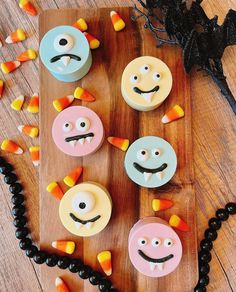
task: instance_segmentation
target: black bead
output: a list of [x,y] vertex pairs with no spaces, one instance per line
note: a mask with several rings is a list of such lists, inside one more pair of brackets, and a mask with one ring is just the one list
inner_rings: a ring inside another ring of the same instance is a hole
[[89,266],[85,265],[83,265],[79,270],[78,275],[79,273],[79,275],[82,279],[86,279],[89,278],[90,274],[91,274],[92,270]]
[[25,213],[25,209],[24,205],[16,205],[18,206],[14,206],[12,209],[12,215],[15,216],[20,216],[24,214]]
[[218,209],[216,212],[216,217],[222,221],[226,221],[227,220],[229,216],[228,212],[224,209]]
[[196,286],[194,289],[194,292],[206,292],[207,291],[205,287]]
[[209,251],[205,251],[203,250],[199,252],[199,260],[204,263],[207,263],[211,261],[212,257],[210,252]]
[[25,226],[27,222],[27,218],[24,216],[18,216],[20,217],[15,217],[13,221],[13,225],[16,227],[21,227]]
[[78,273],[79,270],[82,265],[82,261],[78,259],[73,259],[70,261],[69,270],[70,272],[74,273]]
[[212,241],[205,239],[204,239],[200,242],[200,246],[202,250],[206,250],[210,251],[213,247]]
[[200,264],[199,268],[199,272],[201,275],[205,275],[209,273],[210,269],[210,268],[209,264],[205,263],[204,264]]
[[8,163],[6,163],[0,167],[0,173],[5,175],[11,172],[13,169],[12,165]]
[[19,247],[23,250],[25,250],[31,246],[32,244],[32,240],[28,238],[25,238],[21,239],[19,243]]
[[58,267],[62,269],[67,269],[69,267],[70,263],[70,259],[67,257],[59,257],[57,264]]
[[16,175],[14,173],[11,173],[7,174],[4,178],[4,182],[7,184],[11,184],[15,183],[18,179]]
[[23,188],[21,184],[19,183],[14,183],[10,185],[9,190],[12,194],[19,194],[22,190]]
[[229,202],[231,203],[226,204],[225,208],[229,214],[234,215],[232,214],[236,214],[236,203]]
[[119,291],[115,288],[111,288],[107,291],[112,292],[117,292]]
[[15,205],[19,205],[23,203],[24,201],[24,196],[21,194],[15,194],[17,195],[13,195],[11,199],[11,202]]
[[46,261],[47,255],[46,253],[42,251],[38,251],[33,257],[34,262],[38,264],[42,264]]
[[209,228],[207,229],[206,230],[204,234],[206,238],[207,239],[211,241],[214,241],[217,237],[217,232],[216,231]]
[[103,279],[99,285],[98,287],[99,291],[106,292],[111,288],[112,283],[107,279]]
[[26,254],[27,257],[31,258],[38,252],[38,248],[36,246],[32,245],[32,246],[28,248],[25,250]]
[[93,285],[98,285],[101,281],[103,277],[103,275],[99,272],[94,271],[94,273],[93,271],[89,278],[89,282]]
[[58,260],[58,256],[55,254],[48,254],[46,260],[46,265],[50,267],[53,267],[57,265]]
[[3,157],[0,156],[0,167],[4,166],[7,162],[6,161]]
[[221,223],[220,219],[216,218],[214,218],[214,217],[210,219],[208,223],[209,227],[213,230],[219,230],[221,227]]
[[209,283],[209,279],[208,275],[205,275],[200,277],[198,285],[201,287],[204,287],[208,285]]
[[27,237],[27,236],[29,233],[29,231],[27,227],[19,227],[21,228],[17,228],[15,232],[15,235],[17,239],[22,239],[26,237]]

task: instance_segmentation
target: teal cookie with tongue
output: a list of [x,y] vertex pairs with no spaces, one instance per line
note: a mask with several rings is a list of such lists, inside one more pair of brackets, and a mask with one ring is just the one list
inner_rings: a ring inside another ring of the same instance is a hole
[[154,188],[159,187],[169,182],[174,175],[176,171],[177,165],[177,158],[174,150],[172,146],[165,140],[156,136],[147,136],[140,138],[131,144],[128,150],[127,150],[124,162],[125,169],[129,178],[137,184],[144,187],[150,188]]

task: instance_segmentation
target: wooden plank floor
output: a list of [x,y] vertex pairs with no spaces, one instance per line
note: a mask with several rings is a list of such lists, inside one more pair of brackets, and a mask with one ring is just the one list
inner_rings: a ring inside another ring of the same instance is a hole
[[[193,71],[192,78],[193,131],[195,183],[197,202],[198,239],[202,238],[204,230],[207,226],[207,221],[214,213],[217,208],[224,206],[227,201],[235,201],[236,146],[235,125],[235,118],[227,104],[211,80],[201,73]],[[14,237],[14,229],[11,223],[10,206],[8,190],[1,180],[0,215],[1,238],[0,243],[1,252],[0,279],[0,291],[43,291],[39,278],[39,268],[26,258],[18,248],[18,244]],[[7,77],[0,74],[0,78],[6,79],[7,87],[4,96],[0,102],[0,117],[1,121],[0,132],[0,138],[11,137],[18,141],[25,150],[33,141],[19,135],[16,126],[27,122],[37,124],[38,116],[29,115],[25,110],[17,114],[10,109],[10,102],[21,93],[29,96],[39,88],[38,68],[38,61],[25,64],[13,74]],[[208,291],[236,291],[235,241],[236,223],[231,217],[219,232],[219,238],[216,242],[212,254],[211,271],[209,275],[211,280]],[[31,37],[21,44],[3,47],[0,51],[0,62],[12,59],[25,48],[32,47],[37,49],[38,35],[37,18],[24,16],[17,6],[18,1],[8,0],[0,3],[0,37],[4,39],[12,31],[19,27],[24,28]],[[37,241],[39,240],[38,193],[38,174],[31,163],[29,154],[18,157],[8,156],[9,161],[13,163],[26,189],[27,205],[29,210],[30,226],[33,231],[33,238]],[[52,8],[102,7],[132,5],[131,1],[116,1],[112,0],[96,1],[88,1],[58,0],[44,1],[36,1],[40,10]],[[218,13],[220,23],[230,7],[236,10],[236,4],[234,0],[223,1],[217,0],[206,0],[202,3],[210,17]],[[225,72],[228,78],[231,89],[236,96],[236,47],[231,47],[226,50],[224,57]]]

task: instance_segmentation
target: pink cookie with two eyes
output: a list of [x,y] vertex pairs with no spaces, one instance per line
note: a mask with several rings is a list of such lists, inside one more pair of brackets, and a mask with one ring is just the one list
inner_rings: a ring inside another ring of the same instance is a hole
[[81,157],[96,152],[101,146],[104,139],[104,130],[102,122],[96,113],[90,109],[85,107],[79,106],[73,106],[64,110],[55,118],[52,129],[52,133],[53,139],[57,147],[63,152],[69,155],[73,156],[77,156]]
[[139,220],[133,227],[130,232],[129,237],[129,256],[132,263],[137,270],[143,274],[150,277],[160,277],[165,276],[172,272],[176,269],[180,262],[182,257],[182,245],[180,240],[176,232],[169,226],[167,222],[159,218],[155,217],[146,217],[146,218]]

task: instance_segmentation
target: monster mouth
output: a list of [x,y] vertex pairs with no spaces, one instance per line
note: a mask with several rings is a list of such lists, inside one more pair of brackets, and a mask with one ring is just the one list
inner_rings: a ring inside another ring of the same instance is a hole
[[138,254],[145,260],[148,262],[149,262],[151,272],[152,271],[154,271],[156,267],[161,271],[164,269],[164,263],[169,260],[173,258],[174,256],[175,255],[171,254],[165,257],[161,258],[156,258],[158,259],[152,258],[150,257],[145,254],[142,250],[138,250]]
[[90,132],[90,133],[78,135],[73,136],[69,137],[67,137],[65,138],[65,142],[71,143],[69,144],[73,147],[75,147],[75,146],[78,140],[80,144],[83,145],[86,140],[89,144],[90,143],[94,136],[94,133]]
[[159,89],[160,88],[158,85],[156,86],[152,89],[147,91],[142,90],[137,87],[135,87],[133,88],[134,92],[138,93],[138,94],[142,95],[142,96],[146,101],[150,103],[153,96]]
[[62,55],[58,55],[50,59],[50,62],[53,63],[57,62],[57,61],[61,60],[64,65],[67,66],[69,63],[71,58],[72,59],[73,59],[77,61],[81,61],[81,58],[79,56],[72,54],[60,54]]
[[95,222],[102,217],[100,216],[102,215],[98,215],[91,219],[85,220],[80,219],[77,217],[72,213],[69,214],[73,221],[75,221],[75,225],[77,229],[80,229],[82,225],[85,225],[87,229],[91,229],[92,226],[94,222]]
[[133,165],[135,169],[144,174],[144,180],[147,181],[151,178],[154,173],[158,179],[161,180],[163,179],[164,173],[163,171],[167,168],[168,165],[165,163],[163,163],[160,167],[152,169],[146,168],[142,166],[135,162],[134,161]]

